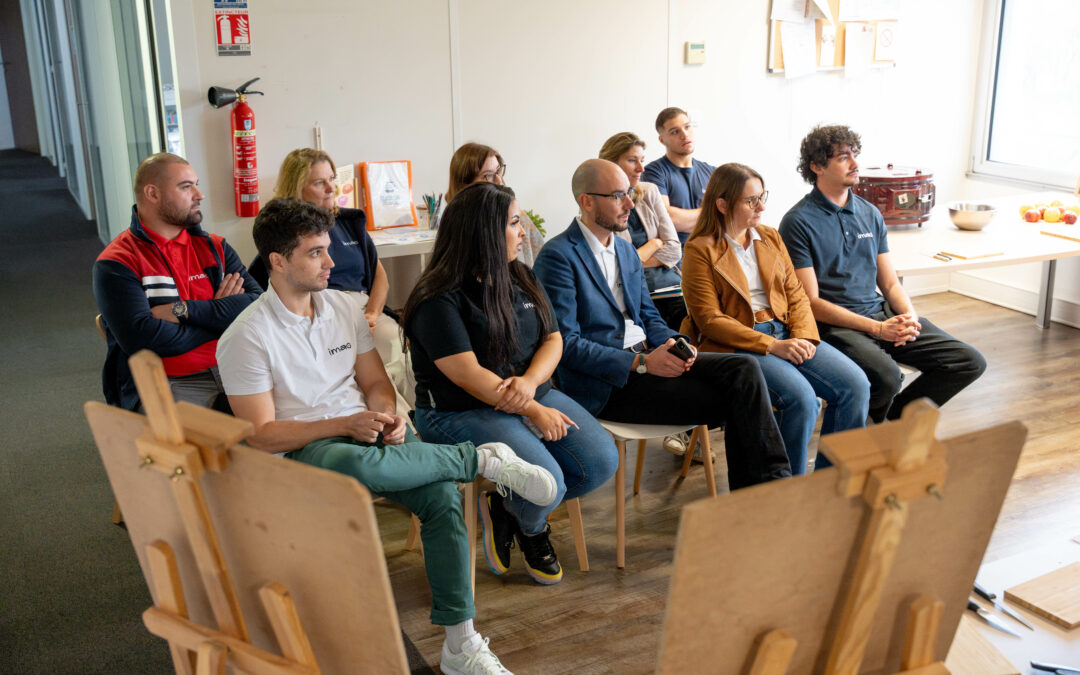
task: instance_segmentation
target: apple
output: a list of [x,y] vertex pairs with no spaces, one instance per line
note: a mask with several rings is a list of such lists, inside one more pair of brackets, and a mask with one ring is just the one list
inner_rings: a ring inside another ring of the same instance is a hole
[[1075,224],[1080,217],[1075,212],[1071,211],[1065,211],[1062,217],[1065,224],[1071,225]]
[[1049,208],[1048,205],[1043,204],[1045,205],[1040,205],[1036,206],[1037,210],[1039,210],[1040,214],[1040,217],[1045,217],[1045,211]]
[[1068,211],[1072,212],[1078,215],[1080,215],[1080,205],[1074,205],[1076,204],[1065,207],[1065,210]]
[[1059,222],[1062,218],[1061,210],[1057,207],[1051,206],[1046,208],[1043,214],[1043,218],[1046,222],[1051,223]]
[[1059,207],[1063,206],[1063,203],[1059,200],[1054,199],[1050,204],[1050,206]]
[[1019,212],[1022,218],[1023,218],[1027,211],[1032,209],[1034,207],[1033,206],[1029,204],[1025,204],[1020,207]]
[[1040,221],[1042,216],[1041,212],[1036,208],[1032,208],[1024,213],[1024,220],[1028,222],[1034,223]]

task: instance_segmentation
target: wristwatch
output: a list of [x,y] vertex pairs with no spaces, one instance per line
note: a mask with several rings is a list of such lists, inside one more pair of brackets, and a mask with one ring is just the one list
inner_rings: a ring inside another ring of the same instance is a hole
[[173,314],[178,320],[182,320],[186,318],[188,313],[186,302],[179,300],[172,304],[171,309]]
[[646,374],[648,372],[644,354],[639,354],[636,356],[640,359],[635,369],[638,374]]

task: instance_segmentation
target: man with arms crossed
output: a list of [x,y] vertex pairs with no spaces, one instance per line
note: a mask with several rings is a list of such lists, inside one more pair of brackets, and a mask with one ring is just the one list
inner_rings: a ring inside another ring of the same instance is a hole
[[[802,141],[799,173],[815,188],[785,214],[779,229],[798,276],[809,298],[821,337],[855,361],[865,372],[871,384],[869,414],[874,423],[899,417],[906,403],[927,396],[940,407],[981,375],[987,364],[978,350],[952,337],[916,312],[895,271],[890,257],[884,221],[879,209],[850,190],[859,181],[857,158],[862,144],[859,135],[846,126],[818,126]],[[900,393],[902,378],[897,362],[915,367],[922,372],[910,386]]]
[[773,417],[766,382],[755,360],[748,355],[707,353],[682,361],[669,351],[680,335],[668,328],[651,301],[640,261],[632,244],[612,234],[626,229],[632,204],[626,174],[617,164],[594,158],[583,163],[574,173],[571,186],[581,212],[569,228],[543,246],[533,268],[547,292],[564,338],[564,353],[556,373],[560,388],[598,418],[634,423],[726,425],[725,442],[731,490],[791,475],[785,449]]
[[108,352],[103,373],[103,387],[107,403],[131,410],[139,408],[138,395],[128,367],[128,357],[143,349],[149,349],[161,357],[175,399],[228,411],[215,359],[216,340],[234,319],[262,291],[247,272],[234,250],[218,235],[207,233],[200,226],[203,216],[199,205],[203,198],[194,169],[181,157],[161,152],[142,160],[134,175],[135,202],[130,228],[116,237],[99,256],[93,267],[93,290],[105,324]]
[[544,469],[521,461],[504,443],[437,445],[420,442],[396,413],[396,394],[375,349],[365,315],[341,290],[326,290],[332,262],[328,254],[333,216],[326,210],[292,198],[276,199],[264,206],[255,221],[252,237],[269,270],[268,290],[235,320],[219,341],[217,352],[225,388],[235,415],[251,422],[256,432],[245,441],[255,449],[282,454],[293,460],[353,476],[374,493],[406,506],[421,519],[426,569],[433,596],[432,623],[446,627],[441,666],[443,673],[508,673],[473,627],[474,608],[470,583],[470,558],[461,497],[454,483],[472,481],[480,474],[494,481],[501,494],[511,490],[539,505],[551,504],[557,492],[553,476]]
[[642,179],[657,186],[677,232],[681,244],[685,244],[698,219],[700,204],[705,188],[715,168],[709,164],[693,159],[694,145],[694,128],[686,112],[679,108],[669,107],[660,112],[654,125],[667,152],[664,156],[646,165]]

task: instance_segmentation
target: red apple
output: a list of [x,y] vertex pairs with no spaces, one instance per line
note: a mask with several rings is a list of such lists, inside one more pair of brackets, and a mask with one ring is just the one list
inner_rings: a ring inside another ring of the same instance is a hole
[[1072,211],[1065,211],[1062,217],[1063,223],[1070,225],[1076,224],[1077,220],[1080,218],[1077,214]]
[[1040,210],[1036,208],[1032,208],[1025,212],[1024,216],[1024,220],[1028,222],[1034,223],[1040,221],[1042,217]]

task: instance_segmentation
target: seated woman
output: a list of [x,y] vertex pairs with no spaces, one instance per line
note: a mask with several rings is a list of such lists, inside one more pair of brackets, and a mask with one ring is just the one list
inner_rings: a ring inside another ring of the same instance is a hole
[[[451,159],[449,174],[449,185],[445,195],[447,205],[462,190],[469,185],[482,182],[504,185],[506,166],[500,154],[490,146],[471,142],[463,145],[456,150]],[[537,254],[544,243],[543,235],[523,210],[519,215],[525,234],[525,238],[518,260],[531,268]]]
[[[830,345],[820,341],[808,299],[795,273],[785,246],[776,230],[759,224],[768,194],[759,173],[744,165],[731,163],[716,168],[705,190],[701,213],[683,254],[683,293],[690,314],[681,331],[692,336],[700,350],[750,353],[757,358],[766,380],[778,425],[787,450],[793,475],[806,473],[807,448],[819,410],[818,397],[826,400],[822,435],[864,426],[868,412],[869,383],[859,366]],[[823,455],[818,456],[817,467],[829,465]]]
[[528,574],[540,584],[560,582],[563,573],[549,538],[548,515],[562,499],[578,498],[605,483],[617,470],[617,452],[610,436],[580,405],[552,387],[551,377],[562,355],[562,339],[545,293],[528,267],[516,260],[524,235],[513,190],[505,186],[480,184],[469,186],[456,195],[445,211],[428,265],[407,302],[401,318],[410,347],[416,380],[416,425],[424,440],[435,443],[469,441],[475,444],[498,440],[511,446],[521,459],[544,467],[554,475],[558,489],[555,503],[542,508],[514,494],[481,493],[479,503],[486,559],[494,574],[509,571],[511,547],[516,536]]
[[633,132],[621,132],[609,138],[602,146],[598,157],[619,165],[628,176],[634,208],[630,213],[627,230],[616,234],[634,245],[644,268],[646,282],[651,293],[675,287],[675,296],[652,298],[658,311],[670,328],[677,331],[686,315],[685,304],[678,289],[682,281],[677,267],[682,257],[682,248],[673,224],[656,186],[640,180],[644,171],[645,143]]

